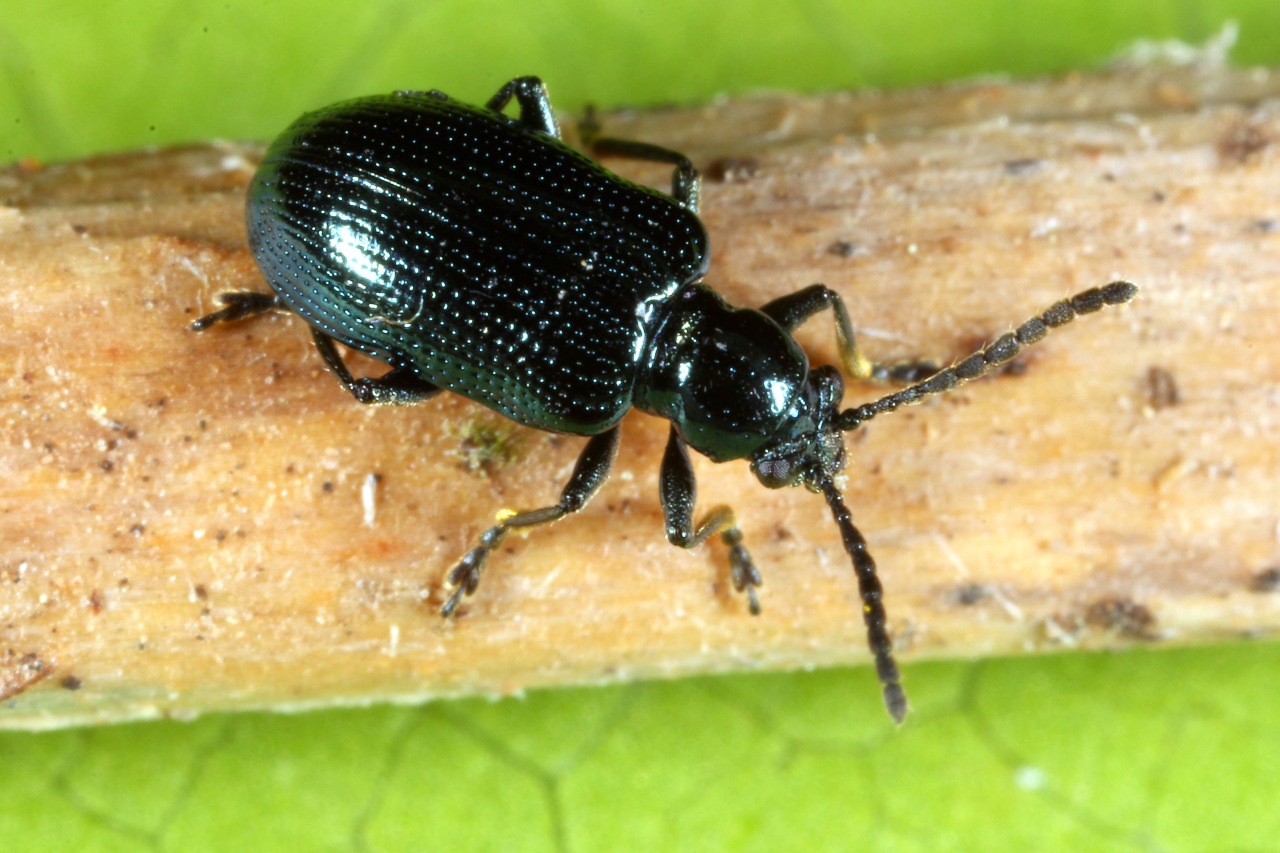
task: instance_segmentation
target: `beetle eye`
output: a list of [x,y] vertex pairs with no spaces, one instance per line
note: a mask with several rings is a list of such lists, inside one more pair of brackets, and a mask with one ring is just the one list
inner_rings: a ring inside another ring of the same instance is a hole
[[790,460],[785,458],[771,458],[756,461],[752,465],[753,471],[762,484],[769,488],[782,488],[792,484],[793,476],[793,466]]

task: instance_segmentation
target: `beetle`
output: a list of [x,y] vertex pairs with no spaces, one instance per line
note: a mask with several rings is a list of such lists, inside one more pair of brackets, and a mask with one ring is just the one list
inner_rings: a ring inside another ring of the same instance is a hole
[[[562,141],[545,87],[536,76],[512,79],[481,107],[460,102],[437,91],[405,91],[343,102],[303,115],[272,143],[249,185],[246,210],[250,248],[273,293],[222,293],[223,308],[192,323],[195,330],[273,310],[294,312],[310,326],[321,360],[358,402],[370,405],[413,405],[448,389],[538,430],[589,437],[555,504],[499,517],[445,576],[452,591],[440,611],[447,618],[476,590],[489,555],[512,529],[545,525],[581,509],[605,482],[617,451],[621,418],[633,407],[671,421],[658,494],[670,543],[691,549],[717,533],[727,547],[733,585],[757,614],[760,578],[730,507],[717,505],[695,520],[695,483],[689,447],[717,462],[746,459],[757,479],[767,488],[801,485],[825,497],[857,576],[868,640],[889,714],[900,723],[907,709],[874,562],[836,484],[845,464],[844,435],[872,418],[978,378],[1075,316],[1131,300],[1138,290],[1126,281],[1088,290],[1055,305],[970,357],[871,403],[841,411],[844,382],[833,366],[812,367],[791,332],[812,315],[832,310],[841,364],[850,378],[886,380],[912,372],[872,362],[859,350],[842,297],[817,283],[752,310],[733,307],[702,281],[709,264],[708,235],[698,216],[700,177],[687,156],[652,144],[587,136],[593,153],[655,161],[674,167],[670,193],[626,181]],[[352,377],[334,342],[371,355],[391,368],[381,377]],[[503,112],[515,100],[516,116]]]

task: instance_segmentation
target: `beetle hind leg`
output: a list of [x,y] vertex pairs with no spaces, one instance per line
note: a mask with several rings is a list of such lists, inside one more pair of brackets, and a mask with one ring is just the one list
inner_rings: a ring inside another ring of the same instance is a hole
[[192,331],[203,331],[219,323],[232,322],[275,310],[288,310],[278,296],[254,291],[223,292],[216,299],[226,307],[201,317],[190,324]]
[[728,549],[732,583],[735,590],[746,595],[750,612],[757,616],[761,611],[756,591],[762,584],[762,578],[743,543],[743,538],[732,509],[726,505],[715,506],[695,525],[693,520],[696,500],[696,482],[685,443],[673,429],[670,434],[661,469],[660,500],[666,521],[667,537],[672,544],[688,549],[694,548],[717,532]]
[[556,505],[520,512],[505,516],[481,535],[479,543],[460,560],[449,572],[446,579],[448,585],[455,588],[441,609],[441,615],[447,618],[453,615],[463,598],[472,595],[477,588],[488,557],[501,543],[512,528],[533,527],[553,522],[581,509],[607,479],[618,447],[620,429],[616,426],[591,438],[584,447],[577,461],[575,468]]
[[359,402],[366,405],[399,406],[416,405],[441,392],[441,388],[421,378],[412,370],[404,367],[396,367],[380,377],[372,378],[367,377],[355,378],[342,360],[332,339],[313,328],[312,333],[315,344],[326,366],[336,377],[345,389]]

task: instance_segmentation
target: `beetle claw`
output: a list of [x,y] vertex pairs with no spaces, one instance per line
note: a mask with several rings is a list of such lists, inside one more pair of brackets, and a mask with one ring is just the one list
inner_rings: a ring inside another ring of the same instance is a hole
[[446,619],[452,617],[466,592],[465,587],[458,587],[453,593],[442,607],[439,614]]
[[452,616],[463,598],[474,594],[478,586],[490,546],[485,543],[472,549],[451,569],[446,577],[446,584],[454,589],[450,597],[441,609],[441,615],[446,618]]

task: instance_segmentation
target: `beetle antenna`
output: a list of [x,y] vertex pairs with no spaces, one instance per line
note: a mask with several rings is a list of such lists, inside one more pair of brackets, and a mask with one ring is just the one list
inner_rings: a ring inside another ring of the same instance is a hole
[[868,642],[883,691],[885,706],[895,722],[902,723],[907,710],[907,701],[901,682],[899,670],[893,655],[892,641],[886,629],[887,615],[883,605],[883,587],[877,575],[876,565],[867,548],[866,540],[854,524],[840,491],[830,477],[824,475],[817,478],[817,484],[826,499],[841,534],[844,547],[852,559],[858,582]]
[[1041,340],[1050,330],[1067,324],[1079,316],[1095,312],[1107,306],[1127,303],[1137,295],[1139,289],[1129,282],[1117,281],[1100,288],[1092,288],[1055,304],[1043,313],[1026,321],[1013,332],[1003,335],[987,347],[922,381],[872,402],[841,412],[836,423],[840,430],[849,431],[880,414],[891,412],[902,406],[914,404],[929,396],[949,391],[967,382],[984,376],[994,368],[1015,358],[1024,348]]

